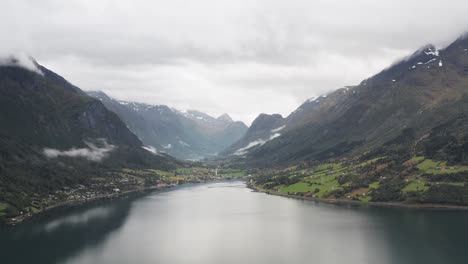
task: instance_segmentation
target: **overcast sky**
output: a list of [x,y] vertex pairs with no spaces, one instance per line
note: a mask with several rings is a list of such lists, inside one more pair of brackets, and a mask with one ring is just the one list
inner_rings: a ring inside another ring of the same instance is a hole
[[260,113],[280,113],[286,116],[308,98],[316,96],[344,86],[356,84],[428,42],[443,46],[468,30],[468,0],[352,0],[159,0],[145,1],[141,0],[1,0],[0,29],[1,34],[0,53],[24,52],[33,56],[41,64],[53,70],[84,90],[101,90],[118,99],[168,105],[179,109],[197,109],[215,116],[227,112],[235,119],[244,121],[248,124]]

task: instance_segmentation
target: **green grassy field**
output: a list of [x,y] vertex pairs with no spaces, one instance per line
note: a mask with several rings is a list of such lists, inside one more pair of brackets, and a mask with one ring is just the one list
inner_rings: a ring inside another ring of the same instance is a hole
[[309,170],[302,170],[295,173],[290,173],[293,175],[298,174],[304,174],[305,176],[303,181],[287,186],[282,186],[279,191],[286,194],[289,193],[305,193],[309,192],[312,193],[318,197],[323,197],[327,196],[330,192],[342,188],[338,182],[337,178],[346,168],[343,167],[341,163],[329,163],[325,164],[322,164],[314,167]]
[[360,167],[364,167],[376,162],[380,160],[386,158],[384,157],[379,157],[369,160],[366,161],[361,163],[362,164],[357,165]]
[[327,164],[323,164],[313,167],[313,169],[315,172],[330,171],[334,171],[338,170],[342,168],[342,164],[340,163],[325,163]]
[[365,196],[360,196],[358,199],[362,202],[370,202],[371,198],[371,196],[367,195]]
[[149,170],[144,170],[150,172],[151,172],[164,177],[174,176],[174,172],[172,171],[167,171],[152,169],[147,169]]
[[222,169],[218,170],[218,175],[220,175],[232,177],[242,177],[247,176],[247,174],[245,170],[237,169]]
[[[286,194],[291,193],[289,194],[302,193],[308,193],[308,192],[312,193],[318,197],[325,197],[332,191],[341,188],[338,183],[337,181],[331,181],[321,185],[316,184],[312,184],[309,182],[301,182],[280,188],[280,192]],[[318,192],[315,191],[318,190]]]
[[185,177],[179,176],[167,176],[163,178],[164,180],[168,181],[175,182],[186,179]]
[[369,188],[374,189],[378,189],[380,186],[380,182],[374,182],[370,184],[369,183]]
[[7,213],[3,212],[7,209],[8,205],[8,204],[1,202],[0,203],[0,217],[5,215]]
[[283,186],[280,190],[281,193],[294,193],[309,192],[313,192],[315,188],[307,182],[300,182],[287,186]]
[[[320,198],[329,198],[334,197],[348,199],[356,199],[363,202],[378,201],[386,201],[400,195],[405,198],[404,194],[411,192],[427,193],[437,186],[449,186],[464,187],[464,181],[449,181],[448,177],[445,181],[436,182],[430,181],[429,174],[449,174],[468,171],[468,166],[454,165],[447,165],[447,161],[435,161],[419,155],[401,164],[392,164],[391,160],[382,162],[389,157],[379,157],[363,161],[358,159],[334,163],[327,163],[304,168],[304,166],[298,166],[275,172],[270,181],[263,182],[268,190],[276,190],[283,194],[289,194],[314,196]],[[425,195],[423,199],[428,199]]]
[[414,181],[416,182],[411,182],[401,190],[404,192],[414,191],[418,191],[422,192],[425,191],[429,189],[426,185],[425,187],[425,182],[423,181]]
[[423,156],[416,156],[411,159],[409,160],[413,163],[417,163],[416,164],[420,163],[425,160],[425,157]]
[[179,174],[186,175],[190,175],[204,173],[208,173],[213,172],[213,170],[212,168],[200,167],[190,167],[188,168],[182,167],[178,168],[177,167],[176,172]]
[[445,161],[436,161],[429,159],[424,159],[422,162],[420,157],[416,157],[421,161],[417,166],[416,166],[422,173],[427,174],[446,174],[457,173],[461,172],[468,171],[468,166],[447,166],[447,162]]

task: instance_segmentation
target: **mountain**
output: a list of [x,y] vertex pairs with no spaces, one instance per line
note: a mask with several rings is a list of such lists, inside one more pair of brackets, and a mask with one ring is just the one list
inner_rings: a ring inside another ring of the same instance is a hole
[[[437,155],[447,158],[451,155],[443,146],[449,138],[441,138],[440,126],[444,127],[445,134],[448,130],[455,134],[452,139],[457,148],[464,146],[468,133],[461,124],[468,112],[468,39],[461,37],[443,50],[438,50],[432,45],[425,46],[411,55],[370,78],[363,81],[358,85],[342,88],[323,96],[308,100],[286,118],[280,136],[244,153],[245,160],[259,165],[296,163],[302,161],[319,160],[356,155],[372,151],[387,151],[391,149],[401,151],[415,145],[419,148],[429,142],[438,141],[432,144],[432,151],[422,150],[424,154]],[[236,153],[235,148],[250,144],[245,141],[231,149],[230,155]],[[468,160],[463,154],[456,159],[467,164]]]
[[253,187],[279,194],[337,200],[369,202],[388,202],[402,204],[456,205],[468,206],[468,39],[461,37],[445,48],[438,51],[433,45],[427,45],[406,58],[355,86],[342,88],[320,97],[308,100],[286,118],[280,136],[247,150],[239,156],[231,154],[237,164],[263,168],[252,181]]
[[98,91],[96,92],[88,92],[89,95],[100,100],[108,109],[114,112],[125,122],[129,129],[135,133],[145,145],[155,147],[158,151],[167,153],[179,159],[196,160],[212,157],[223,150],[227,147],[241,138],[247,130],[247,126],[243,123],[238,121],[233,121],[229,115],[225,114],[215,118],[204,113],[192,110],[186,111],[180,111],[164,105],[154,105],[132,102],[118,101],[108,96],[102,92]]
[[11,58],[0,65],[0,147],[0,204],[8,204],[11,215],[37,202],[37,208],[43,208],[39,204],[48,202],[49,195],[63,188],[78,185],[102,187],[94,181],[98,179],[110,184],[111,171],[117,171],[124,168],[146,168],[169,169],[175,167],[175,161],[170,157],[163,155],[156,155],[144,149],[142,143],[113,112],[109,111],[100,101],[89,96],[57,74],[38,64],[34,60],[30,63],[34,69],[24,67]]
[[223,151],[222,155],[231,155],[240,156],[244,155],[253,148],[257,148],[263,145],[267,142],[281,135],[280,132],[285,126],[285,119],[281,115],[277,114],[270,115],[264,114],[260,114],[253,122],[251,126],[247,131],[243,137]]

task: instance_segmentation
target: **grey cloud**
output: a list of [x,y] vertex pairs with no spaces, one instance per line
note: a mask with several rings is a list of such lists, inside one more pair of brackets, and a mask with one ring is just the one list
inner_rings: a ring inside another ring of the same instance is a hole
[[80,0],[63,1],[55,0],[6,0],[2,3],[0,31],[12,33],[0,41],[0,51],[19,50],[32,55],[41,63],[62,75],[81,88],[89,90],[101,89],[120,99],[141,101],[146,103],[165,104],[175,107],[197,109],[216,116],[225,112],[248,123],[260,112],[288,114],[306,99],[348,85],[356,84],[428,43],[444,46],[468,29],[468,1],[402,0],[325,0],[252,0],[143,1],[104,0],[100,1]]

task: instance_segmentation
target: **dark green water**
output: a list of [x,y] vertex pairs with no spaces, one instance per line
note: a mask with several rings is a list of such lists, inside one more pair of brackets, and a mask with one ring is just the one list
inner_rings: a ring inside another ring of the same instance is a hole
[[149,263],[175,264],[182,263],[212,264],[237,263],[273,264],[278,263],[332,263],[363,264],[468,263],[468,211],[438,211],[329,205],[307,201],[302,201],[252,192],[239,181],[182,187],[168,192],[150,194],[139,198],[127,198],[52,212],[47,215],[12,229],[0,230],[0,263],[101,263],[105,264],[134,263],[140,264]]

